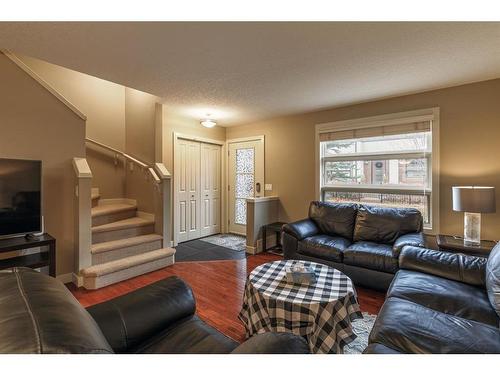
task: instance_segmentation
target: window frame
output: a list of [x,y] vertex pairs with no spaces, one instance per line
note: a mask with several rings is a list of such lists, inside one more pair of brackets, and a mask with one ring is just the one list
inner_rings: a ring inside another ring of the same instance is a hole
[[[316,175],[316,199],[323,200],[325,192],[332,191],[387,193],[400,194],[416,194],[426,196],[428,200],[429,218],[429,223],[424,226],[424,233],[434,235],[439,233],[439,107],[403,112],[320,124],[315,125],[316,151],[315,165]],[[351,130],[397,124],[414,122],[431,121],[431,141],[430,150],[424,151],[397,151],[333,155],[322,157],[322,149],[320,139],[320,134],[335,131]],[[419,158],[425,157],[427,161],[427,170],[428,182],[427,187],[406,185],[391,185],[387,184],[381,185],[324,184],[323,177],[324,166],[327,161],[352,161],[361,160],[366,161],[408,158],[413,156]]]

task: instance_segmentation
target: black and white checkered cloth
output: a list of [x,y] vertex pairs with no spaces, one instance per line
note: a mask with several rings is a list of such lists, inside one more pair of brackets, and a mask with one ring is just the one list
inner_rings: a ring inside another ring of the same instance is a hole
[[[312,262],[288,260],[263,264],[252,271],[248,277],[244,293],[242,309],[238,317],[245,325],[247,338],[255,334],[269,331],[278,332],[290,332],[304,337],[308,341],[312,353],[342,353],[344,345],[353,341],[356,337],[352,330],[351,321],[363,317],[358,304],[355,290],[350,279],[341,272],[328,266]],[[314,270],[316,277],[316,281],[309,285],[299,285],[286,282],[286,269],[299,262]]]

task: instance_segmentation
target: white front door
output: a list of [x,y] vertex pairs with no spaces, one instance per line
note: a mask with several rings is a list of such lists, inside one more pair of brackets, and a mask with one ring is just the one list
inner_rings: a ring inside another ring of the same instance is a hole
[[246,198],[264,196],[264,142],[262,138],[258,140],[236,142],[229,142],[228,168],[229,202],[229,232],[246,235],[247,211]]
[[175,229],[177,232],[177,242],[181,242],[201,237],[200,224],[201,224],[200,193],[200,143],[182,139],[178,139],[175,158],[174,171],[175,186],[177,198],[174,212],[174,216],[178,223]]
[[201,143],[201,237],[210,235],[220,233],[221,191],[221,147],[216,145]]

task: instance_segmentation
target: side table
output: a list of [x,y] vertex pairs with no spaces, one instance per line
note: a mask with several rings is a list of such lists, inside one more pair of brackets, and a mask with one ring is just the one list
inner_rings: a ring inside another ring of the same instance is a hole
[[39,247],[46,246],[48,247],[48,251],[44,251],[32,254],[18,256],[0,260],[0,269],[3,269],[15,267],[22,267],[39,268],[47,266],[49,267],[49,276],[56,277],[56,239],[46,233],[43,234],[32,238],[20,237],[8,238],[0,240],[0,253],[2,253]]
[[465,244],[462,237],[447,235],[443,235],[439,234],[436,238],[439,249],[443,251],[453,252],[482,257],[488,257],[492,249],[496,245],[495,241],[482,240],[479,245],[475,245]]
[[[281,231],[282,226],[286,224],[285,222],[276,222],[267,224],[262,227],[262,233],[263,237],[262,242],[262,251],[268,251],[282,255],[282,249],[280,237]],[[267,246],[267,233],[275,233],[276,237],[276,245],[268,249]]]

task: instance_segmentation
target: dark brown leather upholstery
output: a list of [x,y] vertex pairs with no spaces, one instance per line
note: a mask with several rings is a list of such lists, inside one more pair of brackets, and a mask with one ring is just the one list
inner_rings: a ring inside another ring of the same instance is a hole
[[491,252],[487,262],[485,274],[485,281],[488,297],[491,304],[495,310],[498,316],[500,316],[500,243],[498,243]]
[[[125,295],[92,307],[87,312],[71,294],[63,284],[53,278],[30,269],[20,269],[0,271],[0,353],[111,353],[115,351],[121,353],[229,353],[238,347],[238,343],[225,336],[199,319],[194,315],[196,308],[193,294],[189,286],[177,277],[167,278]],[[287,333],[279,334],[275,338],[254,336],[251,343],[239,349],[238,353],[278,353],[291,353],[309,353],[308,343],[301,337]]]
[[392,248],[390,245],[364,241],[360,241],[353,244],[344,250],[344,263],[350,265],[366,268],[388,273],[396,273],[398,269],[398,259],[393,257]]
[[413,233],[408,233],[401,236],[397,238],[393,245],[392,249],[394,257],[398,258],[403,247],[408,246],[421,247],[425,244],[425,240],[423,232],[415,232],[417,233],[411,232]]
[[164,353],[177,354],[225,354],[229,353],[237,347],[238,343],[222,334],[201,320],[197,316],[194,316],[176,324],[174,329],[168,329],[152,339],[149,340],[136,350],[137,353],[150,354]]
[[414,302],[393,297],[386,300],[379,314],[369,337],[369,342],[382,344],[392,349],[405,353],[441,353],[445,354],[458,353],[500,353],[500,334],[497,326],[496,327],[444,313],[431,309]]
[[414,270],[426,273],[430,273],[438,276],[474,285],[485,286],[485,281],[486,258],[469,256],[463,254],[455,253],[450,253],[436,250],[419,248],[410,246],[405,248],[399,258],[399,264],[400,268]]
[[103,303],[92,306],[86,309],[99,325],[107,340],[115,352],[124,353],[133,351],[144,342],[179,322],[195,315],[196,306],[192,290],[184,281],[177,277],[170,277],[168,282],[158,282]]
[[323,234],[321,235],[316,235],[306,238],[298,243],[298,253],[308,256],[315,257],[326,260],[337,262],[342,262],[344,250],[350,245],[350,241],[342,237],[334,237]]
[[353,242],[366,241],[393,245],[400,236],[410,233],[422,232],[422,215],[418,210],[406,208],[394,208],[370,206],[366,205],[361,205],[358,210],[356,220],[353,237]]
[[422,217],[419,211],[412,209],[404,209],[366,206],[354,204],[339,204],[313,201],[310,205],[308,218],[285,225],[282,229],[282,242],[285,259],[299,259],[319,262],[335,267],[348,275],[355,284],[386,291],[398,269],[398,258],[401,251],[405,246],[426,246],[422,230]]
[[316,201],[310,203],[309,213],[309,217],[317,226],[320,232],[332,236],[340,236],[352,240],[356,216],[358,208],[356,204],[334,204]]
[[484,259],[420,248],[404,247],[401,253],[400,262],[401,270],[397,273],[388,291],[386,300],[377,318],[369,338],[370,345],[366,348],[365,353],[390,353],[394,351],[402,353],[500,353],[500,340],[499,319],[488,299],[486,290],[482,282],[485,278],[479,272],[485,272]]
[[62,283],[54,279],[27,268],[17,268],[0,271],[0,353],[29,353],[33,354],[46,353],[62,354],[67,353],[112,353],[113,351],[96,323]]
[[285,225],[282,230],[296,238],[297,240],[301,240],[308,237],[313,236],[319,233],[319,229],[313,221],[309,219],[306,219]]
[[437,311],[458,316],[466,319],[484,323],[494,326],[498,326],[499,318],[492,309],[487,296],[485,289],[472,285],[444,278],[434,275],[415,271],[405,270],[401,270],[396,275],[392,284],[387,293],[387,298],[394,297],[415,302],[421,305]]

